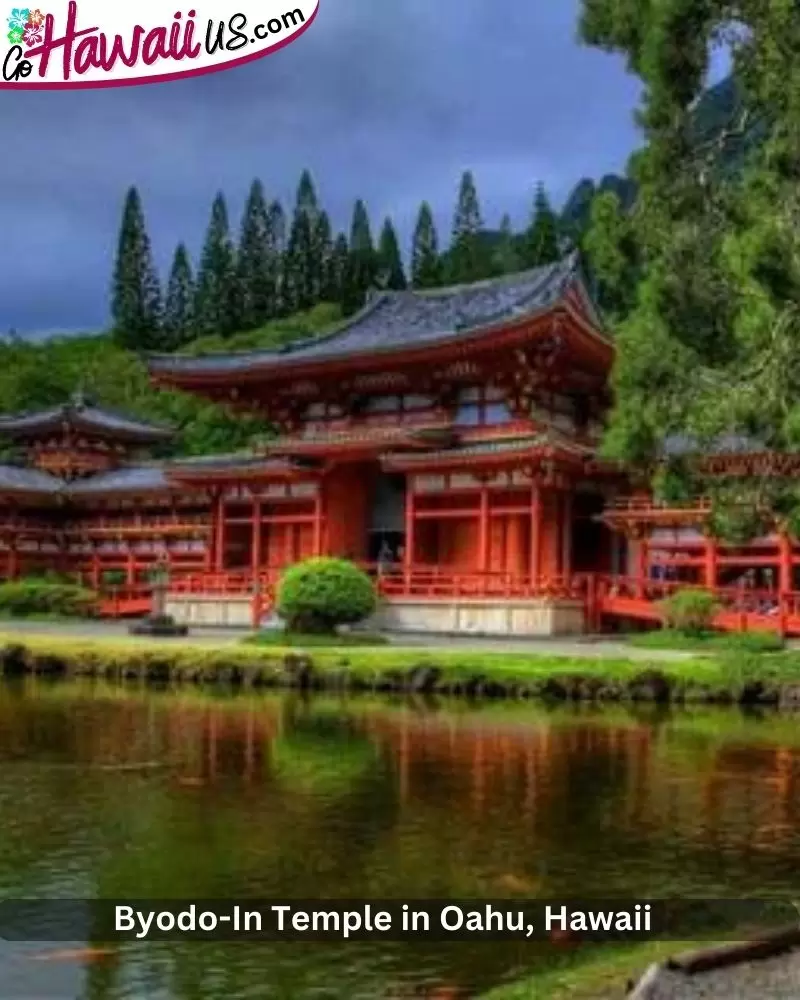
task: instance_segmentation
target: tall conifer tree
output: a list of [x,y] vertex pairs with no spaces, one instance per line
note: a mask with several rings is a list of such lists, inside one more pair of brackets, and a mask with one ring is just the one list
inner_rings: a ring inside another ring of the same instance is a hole
[[286,257],[286,289],[290,311],[303,311],[309,309],[318,301],[322,285],[323,251],[320,244],[319,217],[320,211],[314,185],[310,173],[306,170],[302,175],[299,183]]
[[327,297],[330,293],[331,276],[333,264],[333,252],[332,231],[329,217],[326,212],[322,211],[318,214],[314,234],[314,240],[318,248],[320,263],[320,269],[318,283],[314,290],[314,296],[315,302],[326,301],[332,301]]
[[140,197],[136,187],[130,187],[125,199],[112,284],[111,314],[115,335],[120,344],[133,350],[154,350],[161,346],[160,314],[161,306],[159,283],[152,257],[152,253]]
[[327,277],[327,287],[325,295],[325,300],[343,305],[345,293],[345,287],[349,258],[349,247],[347,236],[343,233],[339,233],[333,245],[329,269]]
[[510,218],[507,213],[502,219],[497,243],[492,256],[492,270],[495,275],[511,274],[518,270],[520,266],[519,256]]
[[378,273],[377,280],[380,287],[393,290],[403,290],[408,286],[402,261],[396,232],[391,219],[387,217],[384,222],[380,237],[378,255]]
[[269,230],[273,240],[274,254],[274,271],[273,275],[276,315],[281,316],[286,315],[289,309],[288,293],[286,284],[287,268],[287,255],[286,214],[280,201],[274,200],[268,208]]
[[187,343],[195,336],[195,292],[189,255],[182,242],[176,249],[168,281],[163,318],[163,347],[167,350],[175,350]]
[[345,279],[342,306],[345,316],[355,312],[364,305],[368,291],[375,286],[377,275],[377,255],[374,247],[366,205],[359,199],[355,204],[351,228],[348,263]]
[[451,283],[469,283],[487,276],[490,263],[486,260],[481,238],[482,222],[479,201],[472,171],[465,171],[461,180],[457,204],[453,222],[451,244],[447,256],[446,280]]
[[427,202],[423,202],[419,211],[414,232],[411,257],[411,283],[414,288],[427,288],[436,287],[442,283],[442,264],[439,252],[438,236],[431,207]]
[[272,222],[261,182],[255,179],[251,187],[245,207],[242,222],[236,269],[236,292],[239,297],[239,310],[241,318],[241,329],[252,329],[261,326],[276,314],[276,261],[277,251],[271,227]]
[[537,186],[531,223],[524,237],[525,266],[536,267],[557,261],[560,256],[560,237],[558,220],[552,208],[544,186],[540,182]]
[[238,318],[235,297],[235,257],[230,235],[227,208],[223,195],[219,192],[213,203],[211,217],[202,252],[198,274],[196,294],[196,323],[199,335],[228,337],[236,330]]

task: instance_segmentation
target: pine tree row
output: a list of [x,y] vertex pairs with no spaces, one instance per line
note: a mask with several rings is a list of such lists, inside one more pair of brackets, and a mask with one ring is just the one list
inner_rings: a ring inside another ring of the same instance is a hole
[[253,182],[245,206],[237,243],[233,240],[224,195],[216,195],[196,274],[185,245],[177,246],[163,295],[154,261],[138,189],[132,187],[126,196],[113,278],[111,312],[115,334],[121,344],[135,351],[173,351],[201,336],[227,337],[326,302],[339,304],[345,316],[362,308],[371,289],[431,288],[474,281],[548,263],[558,258],[562,250],[559,223],[541,184],[537,189],[531,223],[523,233],[515,234],[506,215],[498,232],[485,231],[473,175],[467,171],[462,177],[449,247],[442,253],[431,206],[426,202],[420,207],[412,241],[409,278],[405,271],[396,230],[390,218],[385,219],[376,248],[365,203],[356,201],[350,232],[334,236],[329,216],[320,206],[311,176],[306,170],[301,177],[290,225],[279,201],[268,202],[261,181]]

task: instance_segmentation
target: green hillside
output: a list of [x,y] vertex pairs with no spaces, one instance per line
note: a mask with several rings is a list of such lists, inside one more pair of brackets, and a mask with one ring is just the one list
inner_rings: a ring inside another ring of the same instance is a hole
[[[150,384],[142,358],[117,344],[108,334],[58,338],[35,343],[14,339],[0,343],[0,413],[31,410],[62,403],[78,388],[82,387],[99,403],[147,419],[174,425],[178,432],[176,440],[164,453],[194,455],[232,451],[246,447],[254,438],[265,433],[267,426],[258,420],[230,414],[221,407],[182,393],[154,389]],[[201,338],[191,345],[192,354],[280,346],[290,339],[323,333],[341,318],[338,307],[322,304],[309,311],[227,339]]]

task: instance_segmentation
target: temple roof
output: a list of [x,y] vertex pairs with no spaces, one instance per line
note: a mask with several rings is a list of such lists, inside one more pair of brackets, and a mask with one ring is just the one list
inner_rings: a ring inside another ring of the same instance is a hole
[[299,468],[286,457],[266,457],[248,452],[192,457],[173,461],[168,468],[170,477],[178,480],[231,475],[245,475],[271,473],[278,474],[295,471]]
[[753,454],[760,453],[766,450],[763,442],[754,437],[745,434],[729,433],[718,436],[709,444],[702,444],[695,438],[686,434],[671,434],[666,437],[662,446],[662,455],[666,458],[686,458],[696,456],[706,457],[720,455]]
[[139,443],[152,443],[168,439],[174,433],[170,429],[138,420],[111,410],[95,406],[80,393],[76,393],[67,403],[43,410],[4,416],[0,417],[0,434],[21,439],[34,437],[63,428],[65,424],[90,433],[100,434],[105,437]]
[[422,466],[435,463],[454,464],[474,458],[490,459],[495,457],[501,460],[507,456],[541,456],[554,457],[567,454],[578,459],[588,457],[594,452],[590,446],[581,444],[553,430],[535,434],[526,434],[468,442],[445,450],[398,454],[385,457],[384,464],[388,467],[404,468],[415,465]]
[[8,465],[0,465],[0,492],[14,492],[34,494],[58,494],[65,484],[61,479],[39,470]]
[[415,427],[411,426],[365,426],[333,430],[326,430],[306,435],[291,435],[266,441],[263,446],[269,454],[278,455],[324,454],[342,450],[406,448],[412,449],[441,447],[452,441],[454,433],[450,422],[440,424]]
[[590,300],[583,283],[578,253],[572,253],[562,261],[527,271],[470,284],[437,289],[376,293],[364,308],[345,324],[327,335],[288,344],[279,349],[201,356],[151,355],[147,361],[152,375],[191,375],[237,373],[259,368],[283,367],[299,363],[323,361],[386,351],[400,351],[476,334],[513,319],[549,310],[560,301],[576,281],[582,283],[584,300]]
[[64,484],[64,491],[66,495],[82,496],[103,493],[146,492],[166,491],[171,488],[165,474],[166,466],[158,464],[124,467],[93,475],[83,479]]

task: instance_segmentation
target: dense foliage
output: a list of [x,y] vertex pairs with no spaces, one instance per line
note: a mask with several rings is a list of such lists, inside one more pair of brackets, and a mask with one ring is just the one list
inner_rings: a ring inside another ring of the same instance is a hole
[[[246,447],[256,437],[263,436],[269,429],[262,420],[228,412],[220,406],[186,394],[156,389],[150,384],[145,366],[137,354],[119,345],[112,337],[103,335],[52,339],[41,343],[16,339],[0,342],[0,412],[7,413],[42,408],[62,403],[80,386],[90,387],[92,396],[98,403],[158,423],[175,426],[177,438],[164,449],[164,453],[195,455],[233,451]],[[212,337],[194,341],[192,350],[199,353],[220,350],[278,346],[294,338],[310,336],[327,330],[341,318],[336,306],[320,306],[313,310],[227,339]]]
[[688,588],[676,592],[661,602],[660,607],[664,622],[668,628],[685,635],[696,636],[710,631],[715,616],[718,610],[718,604],[713,593],[700,589]]
[[[646,146],[634,156],[630,171],[639,191],[628,225],[605,204],[595,238],[605,262],[598,266],[617,315],[618,360],[614,377],[615,403],[605,447],[609,455],[659,472],[659,481],[688,493],[706,491],[715,499],[714,525],[720,535],[741,539],[761,532],[776,520],[800,528],[800,493],[790,480],[757,474],[705,480],[691,455],[671,462],[666,475],[662,466],[665,437],[679,432],[693,442],[690,452],[714,450],[721,438],[750,441],[750,449],[792,453],[800,449],[800,311],[800,60],[800,6],[787,0],[745,0],[734,7],[723,0],[674,0],[644,5],[635,0],[583,0],[582,35],[590,43],[622,54],[644,84],[640,113]],[[703,92],[713,47],[725,43],[733,60],[737,99],[731,104],[735,120],[709,138],[696,121],[696,102]],[[631,302],[623,287],[632,272],[640,277]]]
[[95,615],[97,604],[97,595],[92,591],[74,583],[44,578],[31,577],[0,583],[0,614],[22,617],[31,616],[87,617]]
[[338,626],[358,623],[371,615],[376,608],[376,592],[372,582],[365,572],[349,561],[327,557],[310,559],[289,568],[281,578],[277,598],[277,612],[285,620],[288,632],[301,633],[333,633]]

